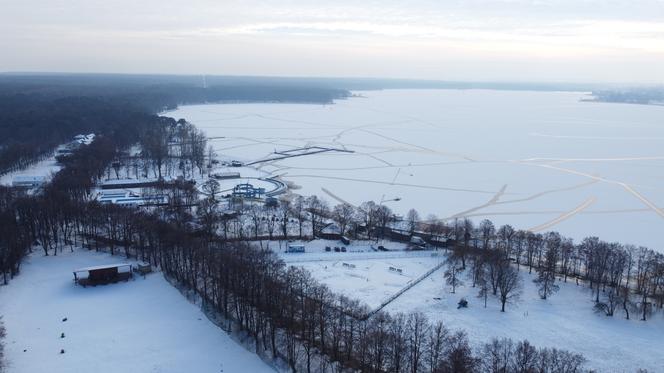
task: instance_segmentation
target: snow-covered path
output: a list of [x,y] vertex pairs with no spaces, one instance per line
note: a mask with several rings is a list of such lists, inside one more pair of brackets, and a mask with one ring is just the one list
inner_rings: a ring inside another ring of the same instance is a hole
[[124,283],[84,288],[73,285],[71,269],[117,262],[118,258],[103,254],[79,250],[73,254],[68,253],[55,257],[44,257],[38,252],[26,260],[21,274],[7,286],[0,287],[0,311],[7,329],[6,352],[10,372],[64,372],[71,373],[92,371],[96,373],[115,372],[265,372],[274,371],[256,355],[242,347],[207,319],[197,306],[190,303],[158,273]]

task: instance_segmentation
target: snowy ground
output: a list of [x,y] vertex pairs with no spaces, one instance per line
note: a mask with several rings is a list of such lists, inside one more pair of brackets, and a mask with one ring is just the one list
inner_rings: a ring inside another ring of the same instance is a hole
[[221,158],[255,161],[271,156],[273,152],[308,146],[321,146],[351,150],[355,153],[329,152],[256,164],[259,168],[301,187],[298,193],[319,195],[334,203],[345,201],[355,205],[368,200],[401,198],[400,202],[387,202],[390,207],[402,214],[415,207],[423,217],[432,213],[441,218],[468,217],[475,219],[490,218],[498,225],[508,223],[518,228],[542,231],[554,229],[577,239],[594,234],[606,240],[645,245],[657,250],[664,250],[664,235],[651,234],[664,225],[664,174],[658,172],[664,165],[664,129],[661,125],[664,114],[664,107],[579,102],[586,94],[570,92],[520,92],[473,90],[386,90],[361,93],[366,97],[338,101],[333,105],[276,104],[237,104],[185,106],[166,114],[178,118],[186,118],[214,138],[209,141]]
[[[384,300],[435,266],[436,261],[431,259],[431,255],[417,257],[383,258],[380,253],[376,253],[375,258],[369,259],[356,259],[352,257],[335,258],[327,261],[292,263],[310,271],[316,279],[325,284],[334,292],[361,300],[372,308],[377,307]],[[401,269],[401,273],[389,268]]]
[[[26,260],[21,274],[8,285],[0,288],[0,311],[7,329],[6,352],[10,372],[60,372],[73,373],[93,371],[97,373],[112,372],[263,372],[274,371],[250,351],[246,350],[208,320],[197,306],[190,303],[158,273],[126,283],[84,288],[73,284],[72,270],[77,268],[118,262],[117,257],[86,251],[79,251],[74,254],[65,253],[56,257],[44,257],[37,253]],[[66,338],[60,338],[62,332]]]
[[[519,305],[507,305],[507,312],[501,314],[499,300],[489,297],[487,309],[483,305],[483,300],[477,298],[478,289],[471,288],[472,282],[463,275],[464,285],[456,289],[456,294],[450,294],[451,288],[445,284],[443,276],[444,268],[439,270],[388,305],[385,310],[391,313],[404,312],[422,312],[432,321],[440,320],[454,330],[465,330],[474,345],[485,343],[494,337],[509,337],[515,340],[527,339],[538,346],[563,348],[584,354],[589,361],[588,366],[603,372],[633,372],[635,367],[642,367],[654,372],[660,371],[664,365],[664,356],[660,353],[664,348],[664,315],[658,314],[646,322],[638,321],[638,315],[632,314],[633,320],[625,320],[619,310],[613,318],[597,315],[592,310],[593,303],[588,289],[573,283],[559,283],[561,290],[546,301],[539,298],[532,276],[521,270],[524,289]],[[430,252],[425,252],[429,256],[381,259],[381,253],[377,253],[375,258],[347,259],[340,259],[331,254],[325,262],[317,253],[301,254],[301,262],[290,263],[309,269],[314,277],[335,291],[360,300],[372,307],[407,284],[411,279],[424,273],[442,260],[442,256],[432,257]],[[469,302],[469,309],[457,309],[457,303],[464,296]],[[390,265],[404,270],[404,275],[398,275],[388,270]],[[343,262],[355,264],[354,269],[342,266]],[[314,257],[316,261],[303,261],[306,256]],[[402,255],[418,255],[402,251]]]
[[54,156],[51,156],[28,167],[22,170],[17,171],[8,173],[0,176],[0,185],[12,185],[12,181],[14,177],[19,176],[43,176],[49,178],[60,170],[61,166],[57,163]]

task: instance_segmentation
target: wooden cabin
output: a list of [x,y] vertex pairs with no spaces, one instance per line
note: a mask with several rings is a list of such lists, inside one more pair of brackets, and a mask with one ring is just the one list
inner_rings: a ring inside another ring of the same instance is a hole
[[104,265],[82,268],[73,271],[74,279],[75,283],[85,287],[89,285],[93,286],[100,285],[104,285],[121,281],[127,281],[133,277],[132,272],[132,264],[124,263]]

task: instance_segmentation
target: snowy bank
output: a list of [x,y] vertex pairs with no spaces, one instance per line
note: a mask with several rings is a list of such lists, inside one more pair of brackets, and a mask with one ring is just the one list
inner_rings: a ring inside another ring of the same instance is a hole
[[93,369],[96,373],[115,372],[266,372],[274,371],[257,356],[236,343],[232,338],[208,320],[198,307],[190,303],[157,272],[144,278],[136,275],[134,281],[103,286],[85,288],[74,285],[72,272],[75,268],[99,265],[116,262],[117,258],[104,254],[79,250],[74,253],[64,253],[55,257],[44,257],[37,253],[27,258],[24,263],[22,273],[7,286],[0,288],[0,311],[7,329],[6,354],[10,372],[88,372]]

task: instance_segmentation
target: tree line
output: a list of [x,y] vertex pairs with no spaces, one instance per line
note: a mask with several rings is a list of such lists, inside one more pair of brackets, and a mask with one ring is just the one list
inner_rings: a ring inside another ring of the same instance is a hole
[[593,235],[577,243],[557,232],[538,233],[515,229],[509,225],[497,227],[487,218],[476,225],[471,219],[457,219],[445,222],[432,217],[421,220],[417,211],[412,210],[398,223],[390,207],[370,201],[355,207],[342,203],[332,207],[318,197],[287,196],[280,199],[279,204],[247,205],[230,215],[221,213],[213,199],[201,202],[197,211],[199,221],[207,233],[219,232],[225,239],[235,238],[242,240],[306,239],[320,236],[322,230],[330,220],[335,223],[341,234],[353,239],[378,239],[393,236],[394,232],[406,240],[415,235],[422,236],[435,245],[445,245],[451,252],[445,279],[453,289],[462,284],[461,273],[468,273],[472,288],[478,287],[478,296],[486,301],[489,294],[498,297],[502,310],[511,301],[516,301],[520,292],[519,271],[522,267],[536,274],[535,283],[542,299],[553,296],[559,288],[558,282],[574,281],[578,285],[585,285],[591,289],[596,312],[612,317],[618,310],[628,319],[636,313],[641,320],[646,320],[654,312],[664,309],[664,255],[645,247],[603,241]]

